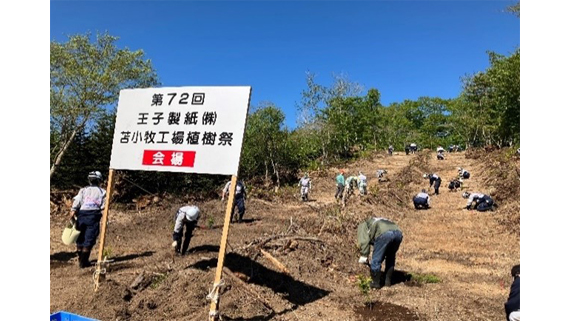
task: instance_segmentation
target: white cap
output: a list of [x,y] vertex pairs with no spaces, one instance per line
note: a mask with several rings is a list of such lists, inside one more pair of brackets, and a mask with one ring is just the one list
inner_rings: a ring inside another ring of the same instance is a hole
[[101,172],[97,171],[93,171],[88,174],[88,178],[94,178],[102,180],[102,176]]
[[185,206],[179,209],[184,212],[187,220],[192,221],[196,221],[199,219],[200,215],[200,209],[196,206]]

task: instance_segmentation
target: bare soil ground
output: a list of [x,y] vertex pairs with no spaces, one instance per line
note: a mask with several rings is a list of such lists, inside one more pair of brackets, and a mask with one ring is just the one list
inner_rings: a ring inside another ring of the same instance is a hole
[[[512,159],[508,167],[493,166],[494,170],[508,171],[502,180],[511,179],[518,191],[501,198],[501,186],[490,178],[498,174],[489,171],[489,155],[467,159],[464,153],[451,153],[442,161],[437,161],[435,153],[423,152],[417,155],[379,155],[347,165],[347,174],[356,174],[359,169],[368,176],[370,195],[352,197],[344,208],[334,200],[336,168],[312,174],[313,186],[309,202],[304,203],[299,200],[297,188],[282,188],[279,196],[269,201],[255,197],[248,198],[245,223],[231,225],[225,266],[238,278],[224,276],[225,285],[220,296],[220,315],[222,320],[421,320],[503,320],[505,303],[511,282],[510,267],[520,261],[519,208],[519,160]],[[65,215],[54,211],[51,215],[50,254],[50,313],[63,310],[101,320],[207,320],[210,302],[206,298],[213,284],[225,206],[219,199],[196,204],[202,209],[201,228],[195,230],[188,255],[173,258],[171,247],[172,217],[183,201],[174,199],[139,210],[111,207],[106,244],[112,260],[98,291],[94,291],[93,268],[79,269],[73,246],[65,246],[61,241],[61,233],[66,221]],[[372,306],[367,305],[355,281],[357,275],[370,275],[367,267],[357,263],[356,225],[370,214],[396,220],[405,235],[397,259],[395,285],[371,291]],[[459,193],[449,192],[447,185],[459,166],[468,169],[472,175],[466,182],[466,190],[492,194],[501,201],[497,211],[484,213],[462,210],[466,202]],[[443,178],[440,195],[432,195],[432,209],[416,211],[410,198],[429,184],[420,176],[425,172],[434,172]],[[287,267],[290,274],[282,272],[259,251],[261,247]],[[440,283],[420,283],[410,276],[432,274],[440,279]],[[388,169],[389,182],[379,182],[373,176],[378,168]],[[90,256],[93,263],[97,257],[98,244]],[[207,228],[210,216],[215,224]]]

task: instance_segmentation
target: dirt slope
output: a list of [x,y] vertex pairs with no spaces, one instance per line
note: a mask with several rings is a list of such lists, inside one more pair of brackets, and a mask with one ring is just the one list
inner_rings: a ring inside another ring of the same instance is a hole
[[[466,202],[459,193],[450,193],[446,187],[458,166],[471,170],[472,176],[467,185],[469,191],[487,192],[491,187],[486,185],[480,160],[466,159],[464,153],[449,154],[445,161],[437,161],[434,152],[420,155],[378,155],[371,160],[363,160],[346,166],[349,175],[361,170],[368,176],[370,196],[352,197],[344,209],[334,201],[336,169],[312,174],[314,188],[307,204],[291,197],[271,202],[253,198],[247,201],[246,223],[231,225],[226,266],[244,282],[226,277],[220,307],[223,320],[500,320],[504,317],[503,304],[507,297],[510,283],[509,271],[512,265],[520,263],[519,232],[513,233],[500,222],[502,206],[495,212],[482,213],[462,210]],[[106,244],[113,260],[98,292],[93,291],[92,269],[79,270],[72,248],[62,244],[60,237],[65,218],[53,213],[51,217],[50,257],[50,313],[63,310],[103,320],[207,320],[209,302],[206,298],[213,282],[219,246],[224,205],[221,201],[210,201],[198,204],[203,214],[199,224],[205,226],[210,215],[215,222],[213,228],[196,230],[190,246],[191,254],[172,258],[170,246],[173,214],[183,201],[174,202],[142,210],[111,210]],[[396,285],[372,291],[373,310],[366,308],[363,297],[354,281],[357,274],[369,275],[367,268],[357,263],[358,254],[355,244],[355,229],[359,221],[369,215],[384,216],[397,221],[405,234],[397,259]],[[420,177],[424,171],[434,172],[443,178],[440,195],[433,196],[433,209],[418,212],[412,208],[411,196],[429,183]],[[253,240],[262,240],[272,236],[276,238],[261,247],[286,266],[291,275],[282,273],[253,246],[247,247]],[[410,280],[410,274],[432,274],[441,279],[440,283],[421,284]],[[379,183],[373,176],[378,168],[388,169],[390,181]],[[96,249],[90,258],[96,260]]]

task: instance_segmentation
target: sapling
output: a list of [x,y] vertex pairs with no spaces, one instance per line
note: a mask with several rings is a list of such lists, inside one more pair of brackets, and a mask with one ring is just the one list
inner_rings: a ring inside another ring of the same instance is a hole
[[365,300],[365,304],[369,306],[370,310],[372,309],[371,295],[370,293],[372,280],[371,277],[362,275],[361,274],[357,276],[357,284],[361,294],[364,296]]

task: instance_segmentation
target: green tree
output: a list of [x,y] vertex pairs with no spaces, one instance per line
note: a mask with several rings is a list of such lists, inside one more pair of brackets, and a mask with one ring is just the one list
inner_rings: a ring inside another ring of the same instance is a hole
[[480,72],[463,80],[463,90],[460,96],[452,105],[452,120],[456,130],[460,126],[464,126],[460,130],[466,138],[470,144],[477,145],[495,144],[500,145],[511,145],[519,142],[520,134],[520,51],[519,49],[509,56],[504,56],[493,52],[489,52],[490,67],[484,72]]
[[298,167],[298,160],[295,156],[294,146],[290,140],[290,133],[284,126],[285,115],[282,110],[270,102],[264,102],[257,106],[254,110],[248,117],[243,149],[241,167],[244,175],[251,177],[255,175],[263,175],[266,184],[274,183],[278,189],[281,184],[283,175],[295,174]]
[[515,4],[507,7],[506,10],[506,11],[515,15],[519,18],[520,18],[520,2],[519,2]]
[[76,135],[96,120],[103,116],[105,108],[117,103],[120,89],[140,87],[150,87],[158,84],[157,76],[149,60],[144,60],[144,54],[142,50],[133,51],[117,48],[116,42],[119,38],[106,34],[97,34],[96,39],[91,43],[91,34],[69,36],[68,42],[60,43],[53,40],[50,44],[50,127],[51,131],[50,172],[51,179]]

